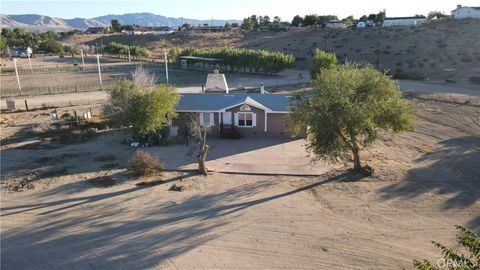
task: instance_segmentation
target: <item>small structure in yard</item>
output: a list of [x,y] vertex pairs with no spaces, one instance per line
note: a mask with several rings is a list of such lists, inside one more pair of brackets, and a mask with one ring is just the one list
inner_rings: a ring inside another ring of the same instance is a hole
[[413,17],[400,17],[386,18],[383,23],[383,27],[400,26],[408,26],[419,25],[425,23],[428,19],[424,16],[415,16]]
[[9,48],[9,53],[10,57],[28,58],[28,56],[32,54],[33,50],[29,47],[18,46],[14,46],[14,47]]
[[362,21],[359,21],[356,26],[358,28],[366,28],[366,23]]
[[177,106],[178,117],[173,124],[184,130],[188,127],[188,122],[192,117],[199,122],[201,126],[209,126],[213,136],[228,137],[232,134],[237,134],[242,137],[284,137],[288,136],[287,132],[286,117],[289,110],[291,95],[283,94],[236,93],[183,93]]
[[209,69],[207,70],[217,69],[221,66],[223,65],[224,61],[223,59],[215,58],[199,57],[195,56],[180,56],[179,58],[180,60],[181,68],[186,69],[197,69],[202,70]]
[[205,90],[203,90],[207,93],[229,93],[229,90],[227,82],[225,78],[224,74],[219,73],[218,69],[215,69],[213,73],[208,74],[206,84]]
[[480,18],[480,7],[470,7],[459,5],[457,5],[457,7],[455,10],[451,11],[451,14],[454,19],[474,18]]

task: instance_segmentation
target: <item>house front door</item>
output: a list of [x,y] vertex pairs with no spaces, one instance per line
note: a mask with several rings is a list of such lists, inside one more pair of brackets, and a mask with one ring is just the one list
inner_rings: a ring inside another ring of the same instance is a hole
[[230,125],[234,124],[232,122],[232,112],[223,112],[222,115],[222,121],[224,125]]

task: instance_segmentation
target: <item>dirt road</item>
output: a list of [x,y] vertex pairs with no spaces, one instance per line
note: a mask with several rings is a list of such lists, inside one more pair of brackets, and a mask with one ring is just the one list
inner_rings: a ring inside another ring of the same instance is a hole
[[434,93],[455,94],[459,94],[477,97],[480,97],[480,85],[459,85],[436,82],[413,81],[403,80],[398,81],[399,85],[402,90],[407,92],[422,93]]

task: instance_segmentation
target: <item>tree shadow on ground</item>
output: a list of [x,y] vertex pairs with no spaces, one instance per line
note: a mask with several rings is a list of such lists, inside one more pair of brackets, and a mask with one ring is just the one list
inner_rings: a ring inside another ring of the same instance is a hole
[[[240,228],[245,225],[235,222],[245,209],[302,192],[325,184],[345,180],[350,174],[346,173],[286,192],[252,200],[247,199],[265,189],[273,182],[265,181],[240,185],[222,192],[193,195],[180,202],[150,200],[142,204],[141,208],[124,207],[127,201],[139,198],[147,192],[152,192],[150,188],[136,187],[108,193],[12,207],[2,208],[3,217],[28,214],[37,216],[33,225],[20,226],[2,233],[2,269],[48,269],[61,268],[65,269],[90,268],[100,269],[131,268],[179,268],[171,258],[185,253],[205,243],[218,238]],[[82,215],[75,215],[73,211],[83,208]],[[186,268],[203,267],[200,265],[190,265]]]
[[[415,161],[428,164],[423,167],[412,169],[408,174],[405,181],[393,184],[382,189],[381,192],[385,199],[400,198],[409,199],[428,192],[439,194],[452,196],[442,205],[446,209],[462,209],[470,206],[476,202],[480,197],[480,137],[473,136],[465,137],[446,140],[441,143],[442,147],[437,151],[428,153]],[[472,220],[471,224],[474,230],[480,231],[480,214],[476,217],[472,216]]]

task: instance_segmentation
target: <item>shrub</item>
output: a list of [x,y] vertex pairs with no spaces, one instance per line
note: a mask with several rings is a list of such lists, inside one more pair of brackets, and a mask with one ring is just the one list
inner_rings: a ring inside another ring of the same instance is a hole
[[480,263],[480,238],[471,230],[462,226],[457,225],[455,226],[460,233],[456,236],[459,246],[463,247],[466,253],[461,253],[461,251],[451,248],[437,242],[433,241],[434,246],[440,249],[443,259],[437,260],[436,265],[428,260],[414,260],[413,264],[416,269],[423,270],[453,269],[472,270],[479,269]]
[[153,175],[162,172],[164,169],[164,165],[159,158],[152,155],[142,150],[137,150],[133,156],[128,165],[128,170],[139,176],[144,175]]

